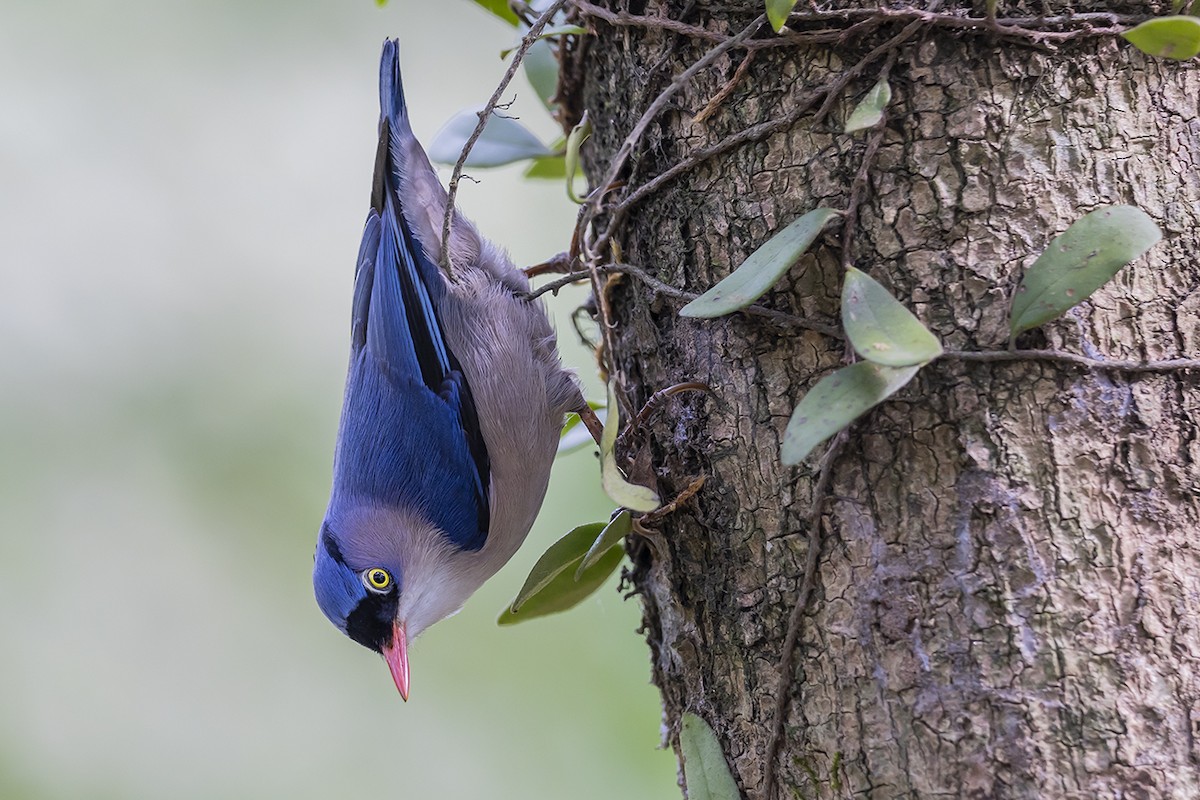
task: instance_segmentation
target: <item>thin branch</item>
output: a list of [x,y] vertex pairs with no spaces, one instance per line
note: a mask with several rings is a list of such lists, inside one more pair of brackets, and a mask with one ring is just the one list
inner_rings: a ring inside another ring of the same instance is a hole
[[1186,358],[1143,362],[1123,360],[1103,360],[1055,350],[1002,350],[1000,351],[945,351],[941,357],[954,360],[986,363],[1020,361],[1047,361],[1070,364],[1094,370],[1108,370],[1133,373],[1167,372],[1189,370],[1200,370],[1200,359],[1190,359]]
[[745,55],[728,82],[718,91],[704,108],[692,118],[692,124],[700,124],[713,114],[728,97],[732,95],[740,81],[744,78],[754,57],[754,51],[749,51]]
[[[832,42],[844,37],[846,29],[795,30],[799,26],[831,22],[858,23],[869,20],[903,22],[917,20],[928,26],[955,29],[964,33],[996,35],[1019,40],[1049,40],[1058,42],[1090,36],[1119,36],[1126,28],[1153,18],[1148,15],[1125,15],[1106,12],[1094,12],[1046,17],[1023,17],[1001,18],[974,17],[953,12],[940,13],[921,9],[866,8],[816,12],[792,12],[785,31],[772,37],[747,41],[740,47],[750,50]],[[668,18],[638,15],[623,11],[612,11],[582,0],[572,0],[572,5],[585,17],[601,20],[612,26],[665,30],[686,37],[720,43],[728,39],[723,34]]]
[[[579,227],[584,228],[599,211],[604,195],[604,188],[613,185],[617,180],[627,160],[650,125],[674,95],[698,73],[710,65],[723,54],[754,35],[766,20],[765,15],[760,15],[739,33],[712,48],[699,59],[672,80],[670,84],[655,98],[643,113],[611,160],[608,171],[588,200],[584,207]],[[602,254],[603,243],[593,249]]]
[[640,517],[639,521],[643,527],[654,524],[673,513],[684,503],[691,499],[703,486],[708,476],[700,475],[689,483],[675,498],[665,505]]
[[[728,36],[712,30],[665,17],[637,15],[624,11],[613,11],[582,0],[571,0],[573,6],[585,17],[601,20],[614,27],[623,27],[664,30],[686,37],[720,44],[729,40]],[[811,31],[788,31],[762,39],[749,39],[737,45],[742,49],[753,52],[762,49],[835,42],[841,39],[845,33],[844,29],[826,29]]]
[[522,39],[506,72],[486,105],[478,114],[478,123],[465,144],[453,169],[449,184],[442,230],[442,244],[441,266],[448,276],[452,278],[453,272],[450,253],[450,241],[452,222],[454,216],[456,196],[464,165],[473,147],[481,135],[489,118],[498,105],[501,97],[515,75],[527,52],[551,18],[566,4],[567,0],[556,0],[533,24],[528,32]]
[[848,430],[843,429],[829,444],[818,465],[818,478],[814,488],[812,504],[807,520],[809,530],[805,568],[796,601],[791,612],[780,661],[771,734],[765,756],[763,798],[771,800],[776,779],[776,759],[784,738],[783,731],[790,695],[796,648],[805,611],[815,583],[816,571],[822,544],[821,521],[824,506],[831,496],[829,490],[833,475],[833,465],[848,439]]
[[878,58],[911,38],[921,27],[920,22],[913,22],[899,33],[868,53],[853,66],[829,80],[826,84],[812,91],[784,116],[762,122],[731,135],[708,147],[700,149],[625,196],[612,210],[608,227],[596,244],[601,248],[607,244],[631,208],[660,189],[664,185],[709,159],[743,144],[759,141],[791,127],[809,112],[817,101],[832,95],[836,96]]

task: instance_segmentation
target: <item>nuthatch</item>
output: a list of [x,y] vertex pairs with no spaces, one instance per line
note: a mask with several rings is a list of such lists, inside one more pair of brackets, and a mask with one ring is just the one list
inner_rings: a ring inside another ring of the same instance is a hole
[[540,303],[526,298],[529,282],[502,250],[479,235],[470,221],[455,213],[449,244],[453,276],[443,274],[441,230],[448,197],[410,125],[402,89],[397,41],[386,41],[381,58],[379,139],[369,211],[357,260],[352,309],[352,348],[334,461],[331,497],[317,543],[313,579],[317,601],[325,615],[351,639],[383,655],[401,695],[407,700],[409,685],[407,646],[424,629],[459,610],[471,594],[508,561],[525,539],[543,501],[565,413],[586,407],[574,377],[561,367],[553,330]]

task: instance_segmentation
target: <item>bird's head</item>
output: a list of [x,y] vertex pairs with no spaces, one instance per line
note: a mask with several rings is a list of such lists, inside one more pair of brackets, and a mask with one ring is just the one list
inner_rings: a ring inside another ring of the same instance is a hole
[[325,616],[352,640],[383,655],[400,695],[407,701],[409,690],[408,646],[428,626],[457,612],[482,580],[474,580],[455,556],[459,553],[436,527],[414,516],[391,509],[364,510],[340,518],[326,517],[315,552],[313,577],[316,599]]

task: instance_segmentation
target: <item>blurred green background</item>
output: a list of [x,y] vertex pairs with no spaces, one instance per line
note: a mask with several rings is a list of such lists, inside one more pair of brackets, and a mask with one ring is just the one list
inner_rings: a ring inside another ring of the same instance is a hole
[[[503,72],[497,52],[512,42],[512,31],[465,0],[301,2],[226,0],[4,0],[0,10],[0,668],[0,798],[316,798],[368,796],[431,798],[676,798],[673,757],[658,748],[659,712],[635,602],[621,602],[613,584],[569,614],[501,630],[493,622],[540,552],[569,527],[608,515],[590,451],[559,463],[548,502],[524,550],[455,617],[429,630],[412,649],[413,701],[401,704],[382,659],[345,639],[320,614],[311,596],[311,556],[326,497],[346,356],[353,261],[366,209],[375,133],[377,56],[382,39],[399,35],[414,126],[425,142],[456,109],[484,102]],[[559,183],[528,183],[513,169],[473,173],[482,183],[464,183],[459,205],[522,263],[535,263],[566,247],[574,213]],[[566,356],[595,386],[589,353],[576,345],[567,319],[578,295],[553,303]],[[557,131],[520,77],[513,111],[549,141]]]

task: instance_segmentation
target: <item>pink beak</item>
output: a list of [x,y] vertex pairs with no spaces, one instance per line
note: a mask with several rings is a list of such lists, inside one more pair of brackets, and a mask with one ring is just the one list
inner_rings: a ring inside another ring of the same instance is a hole
[[392,643],[384,649],[383,654],[391,672],[395,684],[403,700],[407,702],[409,691],[409,671],[407,653],[407,642],[406,633],[403,623],[395,622],[393,628],[393,634]]

